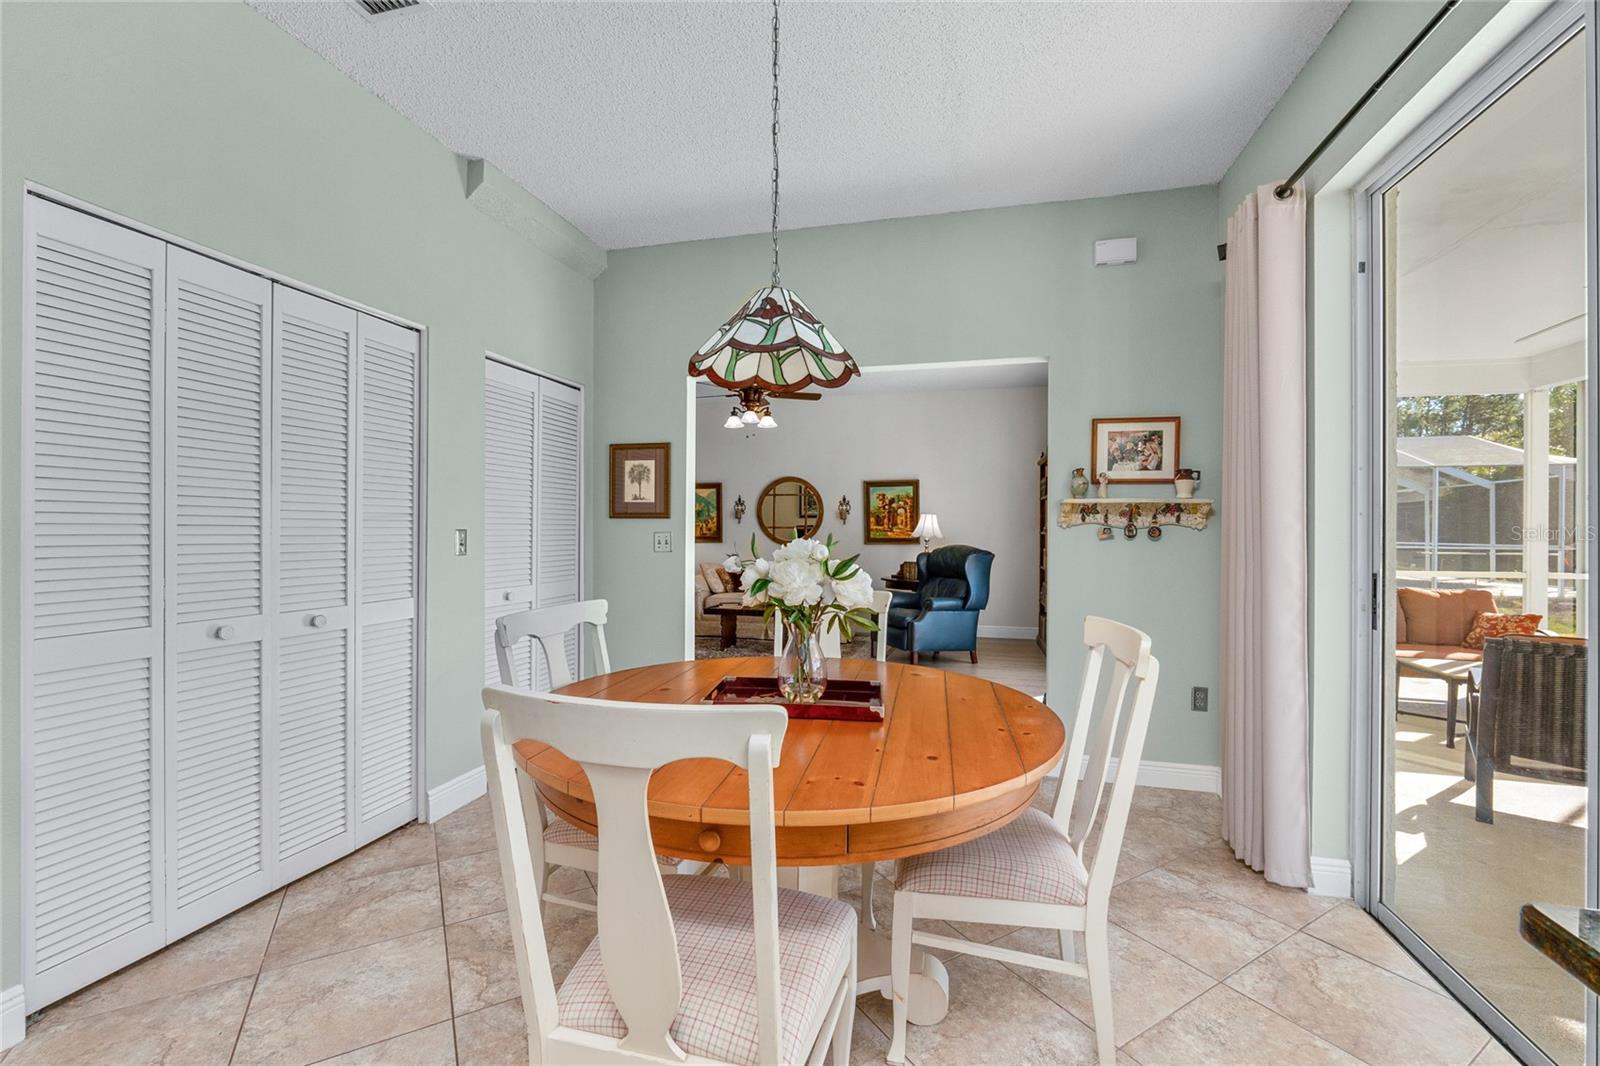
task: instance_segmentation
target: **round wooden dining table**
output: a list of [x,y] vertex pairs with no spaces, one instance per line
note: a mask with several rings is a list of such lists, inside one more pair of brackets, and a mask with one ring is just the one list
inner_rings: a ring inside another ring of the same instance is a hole
[[[781,883],[836,896],[838,867],[910,856],[949,847],[1000,829],[1028,809],[1042,780],[1063,757],[1064,723],[1049,707],[1022,692],[972,675],[867,659],[830,660],[829,676],[880,681],[885,715],[881,722],[791,719],[774,776],[776,843]],[[697,759],[670,763],[655,772],[647,794],[653,842],[658,852],[681,859],[749,865],[748,787],[745,772],[721,760]],[[666,663],[592,676],[558,690],[562,693],[633,702],[699,704],[724,677],[773,676],[778,660],[753,656]],[[597,832],[593,795],[580,765],[545,744],[526,739],[515,745],[519,766],[530,775],[548,808],[575,826]],[[948,999],[948,979],[938,958],[916,949],[910,1020],[930,1025],[944,1015]],[[858,953],[859,992],[888,992],[888,940],[863,924]]]

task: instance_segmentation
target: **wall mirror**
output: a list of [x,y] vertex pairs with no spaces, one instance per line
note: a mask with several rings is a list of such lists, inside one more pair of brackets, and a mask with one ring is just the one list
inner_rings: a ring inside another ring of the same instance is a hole
[[785,475],[769,483],[760,495],[757,507],[757,519],[764,533],[775,542],[785,543],[796,537],[812,537],[819,530],[822,518],[821,496],[812,484],[801,478]]

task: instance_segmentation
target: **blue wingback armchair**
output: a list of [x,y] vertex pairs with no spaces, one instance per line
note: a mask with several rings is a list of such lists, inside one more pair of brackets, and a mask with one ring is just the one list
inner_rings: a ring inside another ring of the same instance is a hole
[[917,556],[918,586],[916,592],[894,591],[889,612],[887,639],[890,646],[908,652],[912,663],[917,665],[920,654],[966,650],[975,664],[979,612],[987,605],[993,552],[965,545],[948,545]]

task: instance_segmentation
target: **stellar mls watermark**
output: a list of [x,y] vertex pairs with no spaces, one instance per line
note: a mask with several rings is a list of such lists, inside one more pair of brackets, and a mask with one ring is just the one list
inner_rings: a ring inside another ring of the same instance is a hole
[[1592,524],[1555,526],[1545,525],[1535,525],[1525,526],[1518,524],[1511,527],[1513,542],[1522,543],[1570,544],[1580,540],[1592,543],[1596,538],[1597,527]]

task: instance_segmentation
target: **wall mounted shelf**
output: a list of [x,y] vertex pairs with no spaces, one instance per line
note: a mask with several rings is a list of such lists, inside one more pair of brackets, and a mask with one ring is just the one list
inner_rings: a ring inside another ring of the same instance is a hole
[[1153,526],[1177,526],[1197,530],[1205,528],[1213,511],[1213,501],[1206,499],[1112,497],[1072,499],[1061,501],[1058,523],[1063,529],[1078,526],[1099,526],[1123,527],[1131,521],[1137,528],[1144,529]]

